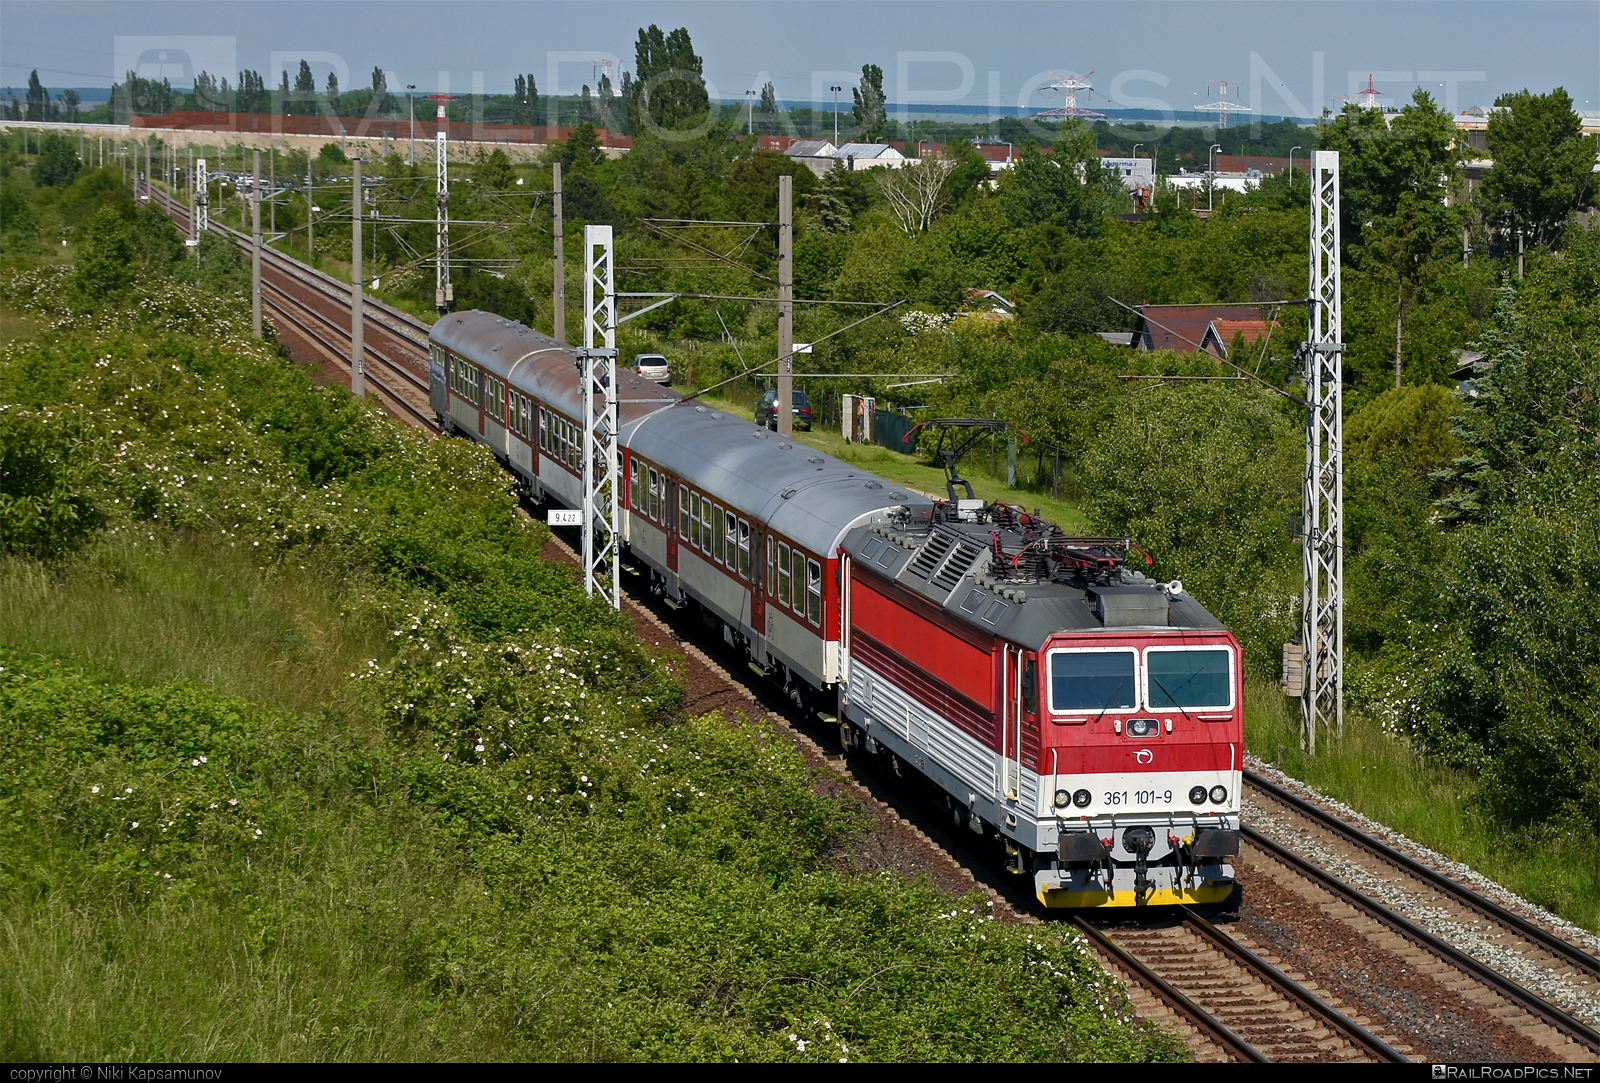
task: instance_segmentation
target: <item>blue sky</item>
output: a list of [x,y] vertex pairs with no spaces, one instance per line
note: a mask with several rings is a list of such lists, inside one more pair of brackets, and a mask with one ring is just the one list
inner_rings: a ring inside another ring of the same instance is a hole
[[1207,80],[1238,80],[1228,93],[1266,113],[1312,112],[1363,84],[1371,71],[1384,98],[1403,100],[1420,84],[1458,107],[1487,103],[1504,91],[1566,86],[1580,108],[1600,109],[1600,0],[1034,0],[819,0],[640,3],[633,0],[466,0],[129,2],[0,1],[0,85],[23,86],[32,67],[51,86],[108,86],[118,65],[191,37],[198,66],[251,68],[268,74],[306,54],[320,70],[343,70],[345,84],[366,85],[374,64],[388,71],[390,91],[414,81],[424,91],[508,92],[517,72],[532,72],[542,93],[571,93],[594,80],[594,58],[616,57],[630,70],[638,27],[688,27],[716,97],[734,99],[770,78],[786,102],[829,98],[829,85],[854,86],[864,62],[882,66],[890,101],[1048,108],[1061,98],[1036,90],[1052,72],[1094,72],[1091,105],[1165,109],[1193,118],[1192,105],[1216,94]]

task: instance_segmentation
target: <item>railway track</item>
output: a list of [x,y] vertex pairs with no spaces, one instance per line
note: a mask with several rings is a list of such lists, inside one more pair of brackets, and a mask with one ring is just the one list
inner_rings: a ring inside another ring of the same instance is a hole
[[1321,995],[1291,977],[1187,907],[1152,919],[1114,922],[1074,915],[1068,920],[1162,998],[1178,1006],[1211,1034],[1217,1046],[1237,1060],[1256,1062],[1405,1062],[1409,1058]]
[[[1186,907],[1153,920],[1120,921],[1075,915],[1067,919],[1090,940],[1110,968],[1143,987],[1147,1011],[1157,1003],[1186,1022],[1199,1039],[1190,1043],[1204,1060],[1403,1062],[1408,1046],[1391,1044],[1329,1000],[1331,996],[1298,980]],[[1600,1050],[1600,1032],[1578,1017],[1400,914],[1278,841],[1247,825],[1248,847],[1343,904],[1368,933],[1377,928],[1437,962],[1468,976],[1497,1007],[1495,1013],[1523,1032],[1529,1022],[1549,1029],[1549,1052],[1564,1059],[1592,1059]],[[1564,939],[1429,868],[1253,772],[1245,772],[1249,790],[1321,832],[1410,877],[1455,907],[1515,938],[1530,963],[1590,985],[1600,982],[1600,961]],[[263,302],[348,375],[348,316],[352,287],[271,249],[263,248]],[[437,430],[427,399],[428,328],[404,313],[367,298],[368,332],[391,340],[382,351],[368,341],[366,352],[379,367],[368,367],[365,377],[406,422]],[[775,704],[738,667],[723,667],[702,652],[705,662],[777,717]],[[809,718],[783,725],[819,752],[828,736]],[[942,842],[938,817],[924,823],[934,837],[918,832],[938,852],[970,874],[971,867]],[[653,600],[634,590],[634,603],[665,629],[670,612],[654,613]],[[187,225],[187,208],[163,196],[170,215]],[[215,222],[211,229],[247,247],[249,239]],[[987,888],[997,900],[1016,894]],[[850,773],[841,756],[826,759]],[[987,886],[991,876],[981,872],[975,882]],[[853,783],[870,795],[871,782]]]
[[[349,381],[351,287],[268,247],[263,246],[262,303],[276,315],[292,336],[300,338],[323,363],[334,365]],[[428,328],[406,314],[383,303],[364,298],[364,377],[394,416],[414,426],[437,431],[437,423],[427,397]],[[190,209],[158,192],[170,217],[187,229]],[[249,236],[213,221],[210,230],[248,250]]]
[[[1244,836],[1251,850],[1338,902],[1337,916],[1366,935],[1384,937],[1394,952],[1436,975],[1450,969],[1470,979],[1476,988],[1462,993],[1561,1058],[1593,1060],[1600,1056],[1600,1031],[1593,1023],[1600,1009],[1600,960],[1566,939],[1414,859],[1368,833],[1255,773],[1245,772],[1252,803],[1269,805],[1279,815],[1253,818],[1274,829],[1272,836],[1247,823]],[[1362,888],[1349,881],[1358,875],[1370,886]],[[1380,888],[1386,899],[1376,898],[1373,888]],[[1336,863],[1343,877],[1327,867]]]

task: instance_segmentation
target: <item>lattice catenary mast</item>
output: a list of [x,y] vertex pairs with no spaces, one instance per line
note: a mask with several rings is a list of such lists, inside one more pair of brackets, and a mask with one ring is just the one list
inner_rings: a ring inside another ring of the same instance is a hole
[[1253,111],[1251,107],[1238,102],[1230,102],[1227,97],[1229,85],[1238,88],[1242,85],[1239,81],[1219,80],[1208,80],[1208,87],[1219,87],[1219,101],[1199,104],[1192,107],[1197,111],[1215,112],[1220,114],[1220,127],[1226,129],[1229,114],[1237,112],[1246,113]]
[[1319,724],[1342,735],[1343,649],[1343,588],[1342,303],[1341,299],[1339,153],[1319,150],[1313,153],[1311,176],[1310,233],[1310,290],[1308,339],[1300,348],[1308,407],[1305,475],[1303,481],[1303,592],[1300,643],[1285,648],[1284,689],[1301,698],[1301,746],[1314,753]]
[[446,102],[451,99],[445,95],[430,95],[437,103],[436,168],[436,309],[443,314],[453,302],[453,290],[450,280],[448,165],[447,154],[447,123]]
[[613,231],[610,225],[585,225],[584,230],[585,270],[583,347],[576,352],[582,380],[584,403],[582,462],[583,466],[582,555],[586,593],[599,595],[614,609],[620,608],[620,566],[617,534],[620,487],[615,332],[617,323],[613,257]]
[[202,158],[196,161],[194,181],[194,213],[190,216],[197,244],[202,235],[207,232],[209,227],[208,208],[208,181],[206,160]]
[[1041,88],[1041,92],[1060,91],[1064,96],[1063,106],[1037,113],[1035,117],[1039,119],[1062,118],[1104,118],[1106,114],[1079,107],[1077,100],[1078,91],[1092,92],[1094,88],[1087,80],[1093,74],[1092,70],[1081,76],[1069,76],[1051,71],[1056,81],[1049,85]]

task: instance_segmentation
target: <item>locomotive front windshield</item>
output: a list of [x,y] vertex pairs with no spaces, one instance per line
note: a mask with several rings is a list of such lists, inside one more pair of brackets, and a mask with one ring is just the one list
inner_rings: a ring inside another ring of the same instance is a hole
[[1230,653],[1227,649],[1189,650],[1151,650],[1147,652],[1146,669],[1148,687],[1147,702],[1151,709],[1177,708],[1229,708],[1232,704],[1232,686],[1230,668]]
[[1136,705],[1135,656],[1131,651],[1057,651],[1050,655],[1050,702],[1052,711],[1101,711],[1117,709],[1133,709]]

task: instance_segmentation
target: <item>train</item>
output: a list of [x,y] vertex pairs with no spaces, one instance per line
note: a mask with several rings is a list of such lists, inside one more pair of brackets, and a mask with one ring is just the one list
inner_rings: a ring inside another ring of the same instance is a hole
[[[835,727],[847,753],[875,755],[892,775],[923,779],[952,824],[990,838],[1007,870],[1031,879],[1042,906],[1085,909],[1236,902],[1233,866],[1240,842],[1243,695],[1242,654],[1237,638],[1177,581],[1161,583],[1144,574],[1150,558],[1128,539],[1074,537],[1020,506],[963,498],[953,486],[945,499],[920,494],[753,423],[617,368],[621,485],[617,531],[622,559],[671,606],[696,616],[800,706]],[[534,501],[581,507],[583,401],[576,353],[551,337],[490,312],[463,311],[443,315],[431,329],[428,395],[443,429],[486,444]]]

